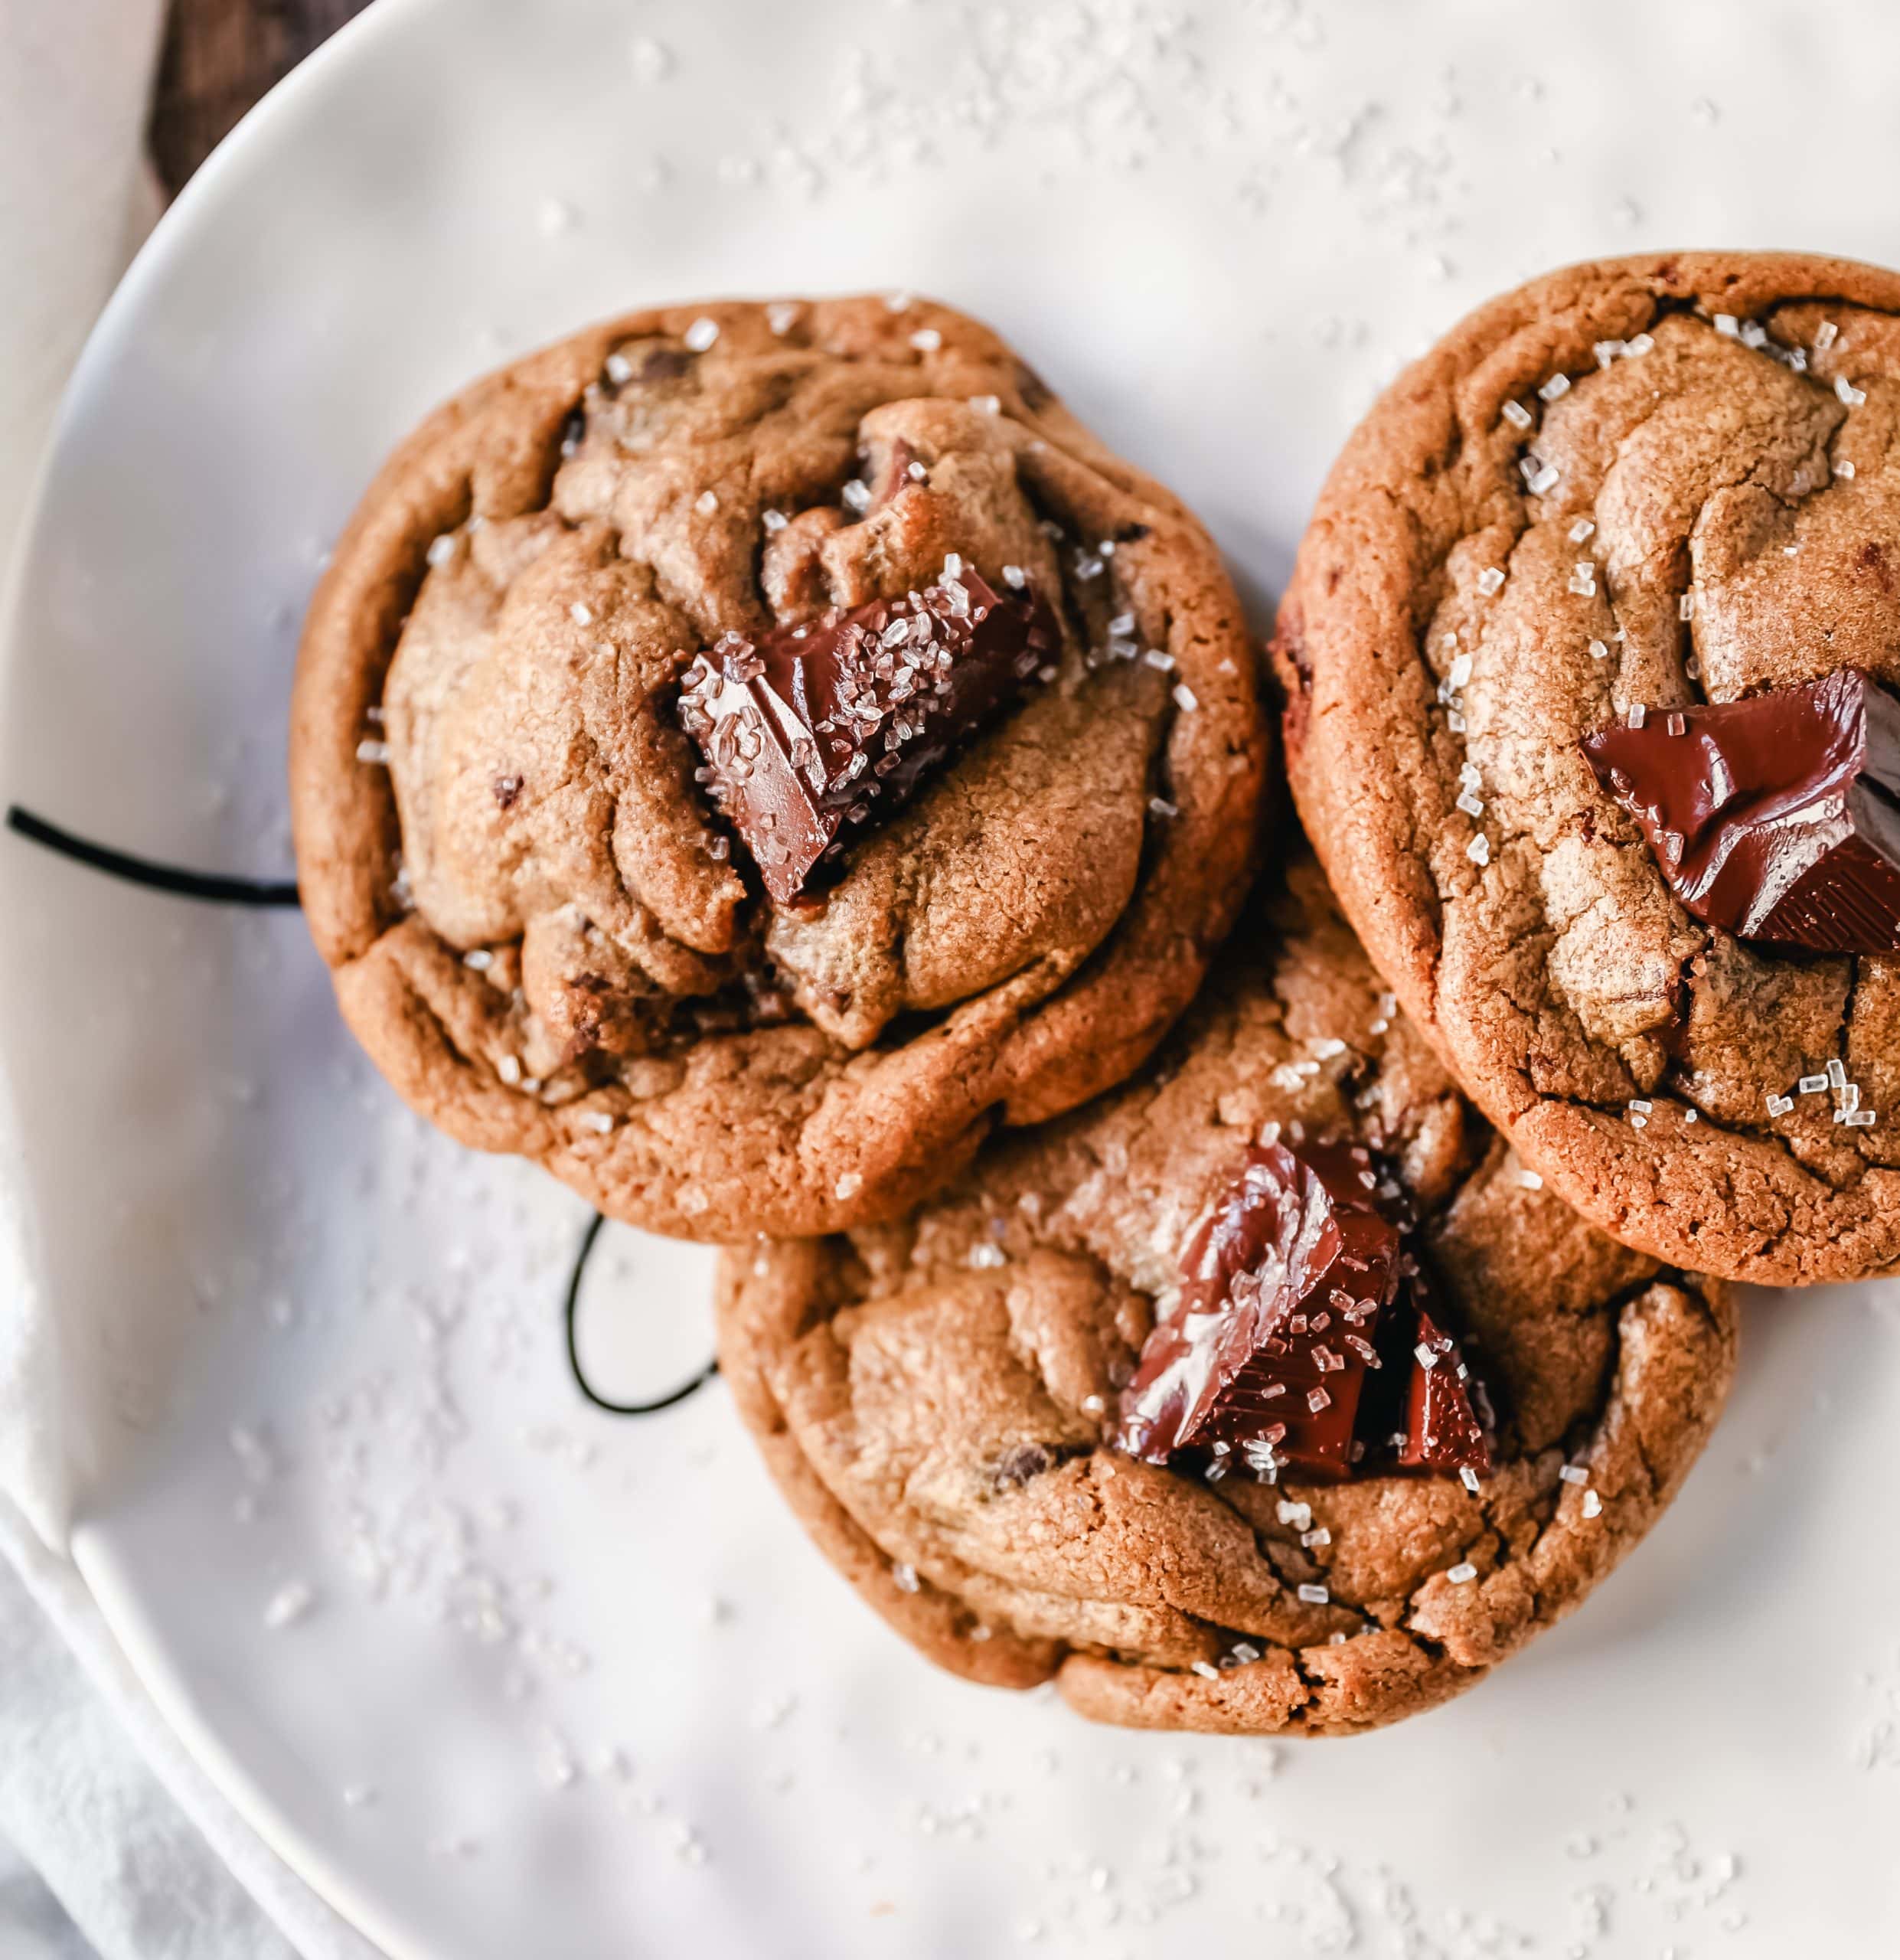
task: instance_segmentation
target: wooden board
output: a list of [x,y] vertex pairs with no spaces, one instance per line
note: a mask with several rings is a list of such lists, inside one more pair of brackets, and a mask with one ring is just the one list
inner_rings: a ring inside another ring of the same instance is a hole
[[172,0],[147,139],[155,166],[168,196],[175,194],[208,153],[259,97],[338,27],[368,3],[367,0]]

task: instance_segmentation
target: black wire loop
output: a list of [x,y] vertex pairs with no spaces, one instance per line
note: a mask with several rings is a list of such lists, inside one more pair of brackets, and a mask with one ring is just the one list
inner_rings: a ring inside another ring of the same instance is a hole
[[122,880],[201,901],[264,908],[295,908],[301,903],[295,881],[260,880],[191,871],[157,862],[90,841],[15,805],[8,806],[5,824],[16,834],[73,860]]
[[[7,807],[6,825],[15,834],[103,874],[138,885],[196,900],[261,908],[295,908],[301,902],[295,882],[262,880],[192,871],[145,859],[80,837],[15,804]],[[579,1392],[590,1405],[606,1413],[625,1416],[648,1416],[677,1405],[697,1392],[718,1371],[717,1359],[710,1361],[688,1380],[658,1397],[638,1402],[619,1403],[599,1394],[586,1380],[578,1354],[577,1325],[579,1298],[586,1268],[606,1220],[597,1213],[583,1234],[567,1285],[564,1305],[565,1342],[570,1370]]]
[[719,1370],[717,1358],[710,1361],[689,1380],[658,1397],[635,1403],[619,1403],[599,1395],[587,1380],[578,1357],[577,1324],[579,1297],[588,1263],[606,1220],[597,1212],[583,1232],[566,1289],[564,1315],[567,1357],[573,1379],[582,1395],[592,1406],[606,1413],[624,1416],[643,1416],[658,1413],[684,1402],[709,1382]]

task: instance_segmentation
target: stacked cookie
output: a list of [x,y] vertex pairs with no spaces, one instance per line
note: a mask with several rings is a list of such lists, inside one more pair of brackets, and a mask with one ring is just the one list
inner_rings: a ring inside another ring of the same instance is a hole
[[1683,256],[1580,268],[1493,304],[1399,380],[1347,447],[1321,501],[1273,642],[1289,781],[1326,876],[1274,812],[1260,666],[1214,547],[1177,499],[1105,451],[994,335],[945,309],[896,298],[671,309],[609,323],[481,381],[428,421],[387,465],[336,553],[308,622],[295,702],[292,774],[302,893],[351,1026],[410,1102],[465,1142],[531,1155],[615,1217],[729,1246],[719,1302],[722,1366],[792,1509],[862,1594],[928,1655],[981,1681],[1057,1684],[1082,1713],[1136,1726],[1343,1733],[1454,1694],[1581,1599],[1661,1511],[1708,1435],[1733,1370],[1732,1279],[1843,1277],[1900,1259],[1884,1110],[1900,1066],[1900,279],[1831,261]]
[[[1715,1419],[1732,1372],[1735,1328],[1728,1290],[1615,1244],[1526,1176],[1386,993],[1309,860],[1238,931],[1199,999],[1150,1067],[1084,1111],[997,1142],[945,1192],[903,1220],[816,1240],[770,1243],[729,1256],[720,1303],[721,1364],[782,1490],[820,1545],[884,1617],[937,1661],[978,1680],[1023,1687],[1051,1677],[1082,1713],[1134,1726],[1350,1733],[1431,1706],[1467,1685],[1583,1597],[1667,1504]],[[1363,1234],[1298,1291],[1303,1240],[1336,1240],[1360,1203],[1405,1269],[1382,1288]],[[1259,1221],[1272,1238],[1239,1271],[1270,1276],[1237,1343],[1236,1262],[1205,1258],[1209,1237]]]

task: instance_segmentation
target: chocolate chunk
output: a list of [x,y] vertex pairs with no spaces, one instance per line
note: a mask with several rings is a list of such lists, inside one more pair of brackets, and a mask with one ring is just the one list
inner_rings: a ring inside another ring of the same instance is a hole
[[1900,697],[1866,673],[1847,668],[1815,681],[1724,704],[1648,711],[1635,726],[1617,724],[1585,737],[1582,746],[1601,782],[1636,818],[1672,891],[1691,916],[1739,937],[1830,953],[1900,952]]
[[919,479],[912,475],[912,466],[917,463],[915,451],[906,439],[899,436],[890,443],[884,465],[870,492],[871,507],[881,507],[891,502],[909,483]]
[[1018,1445],[1007,1452],[994,1467],[994,1480],[999,1488],[1017,1488],[1046,1471],[1058,1460],[1055,1455],[1039,1443]]
[[1375,1177],[1369,1152],[1351,1145],[1307,1146],[1299,1155],[1278,1143],[1249,1147],[1240,1176],[1194,1236],[1183,1260],[1180,1298],[1157,1322],[1122,1398],[1118,1442],[1132,1454],[1159,1462],[1183,1448],[1223,1445],[1255,1472],[1287,1465],[1311,1474],[1342,1476],[1350,1472],[1358,1404],[1368,1367],[1379,1364],[1373,1342],[1379,1316],[1396,1299],[1401,1275],[1399,1227],[1377,1207],[1366,1181]]
[[1048,605],[1031,591],[1001,594],[953,556],[939,583],[923,591],[831,614],[810,626],[775,629],[752,642],[730,633],[692,662],[682,681],[680,720],[706,757],[700,776],[758,864],[767,892],[781,904],[797,900],[822,861],[841,850],[847,832],[888,818],[960,743],[994,717],[1059,649],[1059,631]]
[[[1116,1441],[1131,1454],[1159,1463],[1186,1449],[1204,1449],[1256,1474],[1344,1478],[1363,1462],[1434,1471],[1490,1468],[1489,1454],[1461,1359],[1420,1302],[1422,1285],[1396,1206],[1377,1197],[1378,1172],[1365,1148],[1342,1144],[1304,1145],[1298,1154],[1277,1143],[1249,1148],[1242,1172],[1188,1246],[1179,1299],[1157,1321],[1121,1400]],[[1366,1393],[1375,1371],[1384,1377],[1377,1393]],[[1412,1351],[1430,1344],[1432,1368]]]
[[1404,1421],[1404,1442],[1396,1446],[1396,1463],[1401,1468],[1448,1473],[1468,1468],[1483,1473],[1492,1468],[1492,1459],[1479,1409],[1483,1397],[1453,1338],[1444,1331],[1421,1301],[1415,1286],[1412,1348]]
[[1358,1425],[1366,1465],[1384,1470],[1451,1475],[1467,1470],[1487,1474],[1493,1466],[1489,1433],[1496,1427],[1488,1396],[1443,1325],[1428,1273],[1414,1259],[1407,1259],[1407,1284],[1400,1299],[1380,1319],[1376,1343],[1380,1364],[1362,1398]]

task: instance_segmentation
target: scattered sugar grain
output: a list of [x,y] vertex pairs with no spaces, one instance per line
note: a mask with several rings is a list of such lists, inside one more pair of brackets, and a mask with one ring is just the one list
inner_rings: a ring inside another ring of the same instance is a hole
[[674,59],[669,47],[653,38],[645,35],[636,37],[629,45],[629,60],[637,80],[649,85],[664,80],[673,70]]
[[293,1579],[281,1586],[266,1603],[262,1616],[263,1625],[270,1631],[282,1631],[305,1619],[314,1606],[317,1598],[314,1589],[306,1582]]

